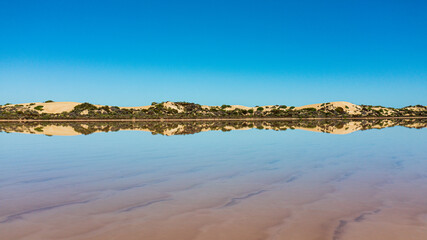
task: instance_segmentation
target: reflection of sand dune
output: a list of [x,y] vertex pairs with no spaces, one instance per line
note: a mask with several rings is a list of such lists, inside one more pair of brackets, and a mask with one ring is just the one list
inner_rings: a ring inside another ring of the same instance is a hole
[[335,134],[348,134],[360,130],[379,129],[396,126],[404,126],[410,128],[425,128],[427,125],[427,120],[423,119],[387,119],[383,120],[368,120],[348,121],[344,120],[338,121],[217,121],[195,122],[133,122],[60,122],[51,123],[43,122],[19,123],[8,123],[6,122],[0,123],[0,131],[7,132],[16,132],[34,134],[54,135],[63,136],[79,135],[83,134],[85,135],[100,132],[121,131],[144,131],[168,136],[177,135],[193,134],[201,132],[212,131],[228,131],[239,130],[260,129],[280,131],[284,131],[290,129],[294,129]]
[[322,132],[334,134],[348,134],[356,131],[360,129],[351,128],[341,129],[334,128],[331,128],[327,130],[325,130],[325,128],[318,127],[312,128],[297,127],[296,129],[304,130],[309,131],[318,132]]
[[[18,132],[32,134],[37,134],[63,136],[68,136],[79,135],[82,133],[77,132],[73,127],[69,126],[61,126],[49,125],[45,126],[39,125],[40,126],[30,127],[26,127],[24,126],[14,130],[11,130],[10,132]],[[4,131],[9,132],[8,130]]]

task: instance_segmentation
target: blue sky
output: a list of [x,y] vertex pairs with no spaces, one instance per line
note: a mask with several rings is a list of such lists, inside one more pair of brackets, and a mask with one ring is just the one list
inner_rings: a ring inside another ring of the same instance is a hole
[[398,107],[417,104],[427,105],[427,1],[194,1],[16,1],[0,1],[0,104],[51,100],[60,101],[86,101],[99,104],[135,106],[149,104],[153,101],[186,101],[212,105],[231,104],[254,105],[277,104],[296,105],[343,100],[361,104],[385,105]]

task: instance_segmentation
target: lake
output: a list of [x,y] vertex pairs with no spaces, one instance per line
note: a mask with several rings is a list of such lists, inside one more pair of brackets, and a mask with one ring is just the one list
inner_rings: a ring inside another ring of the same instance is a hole
[[291,240],[419,240],[427,240],[427,120],[406,120],[283,121],[173,122],[64,122],[0,123],[0,240],[26,239],[31,240],[68,239],[123,239],[236,240],[282,239]]

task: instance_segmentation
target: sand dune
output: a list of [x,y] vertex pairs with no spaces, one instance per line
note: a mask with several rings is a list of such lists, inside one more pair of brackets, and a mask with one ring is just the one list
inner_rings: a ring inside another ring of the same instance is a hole
[[294,108],[298,110],[300,109],[309,108],[314,108],[317,110],[324,108],[325,109],[335,109],[339,107],[343,108],[344,111],[348,113],[353,114],[360,112],[360,111],[362,108],[361,106],[357,105],[347,102],[344,101],[340,101],[338,102],[322,103],[307,105]]
[[[42,106],[42,110],[39,112],[48,113],[56,113],[69,112],[73,110],[76,105],[82,104],[78,102],[50,102],[48,103],[37,102],[33,103],[14,104],[10,106],[21,106],[25,108],[33,110],[38,106]],[[308,105],[297,107],[294,109],[314,108],[318,109],[325,108],[333,108],[342,107],[345,111],[350,113],[354,113],[361,109],[361,107],[357,105],[347,102],[332,102],[330,103],[321,103]],[[269,111],[280,107],[277,105],[269,105],[256,107],[249,107],[241,105],[231,105],[224,109],[231,111],[236,109],[251,110],[249,109],[255,110],[260,107],[264,109],[263,111]],[[175,103],[170,101],[162,103],[164,107],[174,109],[179,112],[183,112],[185,108]],[[119,108],[126,109],[149,109],[153,105],[148,105],[146,106],[124,107]],[[207,109],[217,108],[221,108],[221,106],[214,106],[202,105],[202,108]],[[98,107],[106,106],[108,105],[101,105],[93,104]]]
[[76,106],[82,103],[74,102],[57,102],[43,103],[38,102],[34,103],[15,104],[17,105],[22,105],[27,108],[33,110],[38,106],[42,106],[43,108],[44,109],[40,112],[49,113],[56,113],[69,112],[73,110],[75,106]]
[[[271,105],[250,107],[241,105],[231,105],[215,106],[201,105],[202,109],[207,110],[217,110],[222,109],[228,111],[232,111],[237,109],[244,110],[249,110],[267,112],[278,109],[283,110],[288,110],[292,109],[297,110],[301,110],[311,108],[318,110],[323,110],[331,112],[340,111],[347,114],[356,115],[362,114],[364,106],[360,106],[349,102],[341,101],[336,102],[320,103],[307,105],[296,107],[292,107],[281,105]],[[58,114],[72,111],[75,107],[82,103],[76,102],[53,102],[43,103],[37,102],[35,103],[29,103],[9,105],[18,108],[23,111],[28,110],[36,110],[40,113]],[[367,107],[373,111],[380,112],[385,116],[390,116],[396,113],[399,109],[376,106],[369,106]],[[168,102],[158,103],[167,109],[173,109],[180,113],[185,112],[185,107],[182,103]],[[427,111],[427,107],[418,105],[416,106],[410,106],[400,109],[403,111],[403,115],[411,115],[404,111],[415,111],[413,112]],[[118,107],[122,109],[129,109],[140,110],[154,108],[157,106],[153,105],[148,105],[146,106],[124,107]],[[80,114],[88,114],[87,109]],[[107,105],[94,105],[98,107],[109,106]]]

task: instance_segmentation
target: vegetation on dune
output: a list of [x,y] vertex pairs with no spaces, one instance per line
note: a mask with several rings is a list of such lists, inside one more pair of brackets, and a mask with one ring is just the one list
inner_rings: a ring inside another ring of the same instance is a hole
[[364,105],[358,106],[358,110],[351,112],[348,106],[340,107],[335,107],[329,103],[320,104],[318,109],[312,107],[297,109],[293,106],[289,107],[283,105],[249,108],[233,108],[229,105],[223,105],[219,107],[203,107],[199,104],[186,102],[162,103],[153,102],[148,108],[122,108],[115,106],[97,106],[86,102],[75,106],[70,112],[54,113],[44,113],[42,104],[34,107],[35,103],[28,106],[20,105],[6,105],[0,106],[0,119],[169,119],[175,119],[226,118],[347,118],[370,117],[416,117],[427,116],[427,107],[421,105],[404,107],[399,109],[376,106]]
[[43,110],[43,106],[39,105],[33,108],[36,110],[41,111]]
[[81,112],[85,110],[92,111],[90,110],[95,110],[99,109],[94,105],[86,102],[81,104],[80,104],[74,107],[73,111],[76,112]]
[[341,114],[345,113],[344,112],[344,109],[342,107],[338,107],[334,110],[337,112]]

